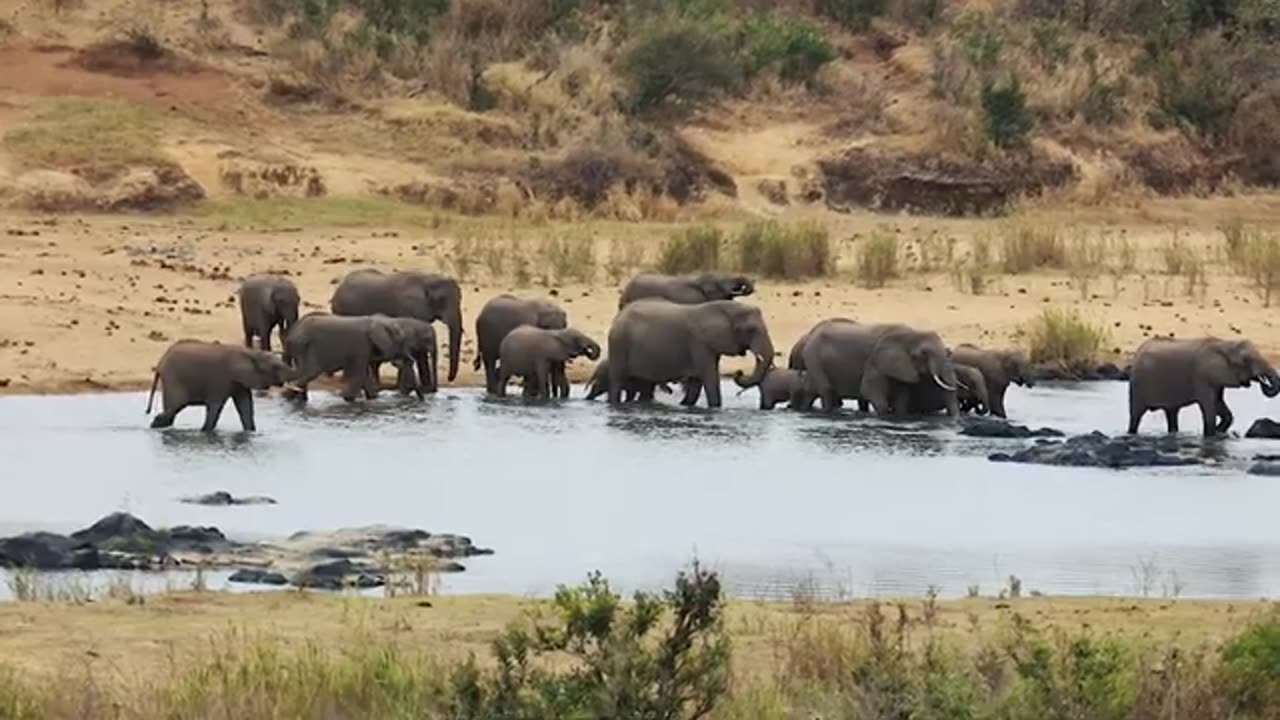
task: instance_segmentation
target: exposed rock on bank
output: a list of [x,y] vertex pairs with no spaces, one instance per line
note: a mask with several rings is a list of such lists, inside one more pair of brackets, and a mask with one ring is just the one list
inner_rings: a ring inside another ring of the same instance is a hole
[[1113,438],[1096,431],[1090,434],[1071,437],[1063,441],[1039,440],[1036,444],[1014,453],[995,453],[989,456],[990,461],[1077,467],[1097,467],[1118,468],[1197,465],[1206,462],[1201,445],[1175,436],[1125,436]]
[[182,498],[181,503],[211,506],[256,505],[273,505],[278,503],[275,499],[265,496],[254,496],[236,497],[225,491],[220,490],[208,494]]
[[994,438],[1064,437],[1065,433],[1056,429],[1044,427],[1033,430],[1025,426],[1012,423],[999,418],[977,417],[965,417],[959,434],[973,437]]
[[230,540],[218,528],[182,526],[156,530],[128,513],[114,513],[69,536],[38,532],[0,539],[0,567],[25,567],[40,570],[99,569],[159,570],[196,566],[207,568],[237,568],[230,581],[274,585],[291,584],[314,588],[373,587],[385,584],[387,574],[403,567],[428,569],[433,572],[460,572],[466,570],[456,559],[492,554],[492,550],[475,546],[467,536],[436,534],[417,529],[376,526],[324,532],[301,532],[279,542],[244,543]]
[[1250,427],[1245,434],[1245,438],[1272,439],[1280,439],[1280,423],[1268,418],[1258,418]]

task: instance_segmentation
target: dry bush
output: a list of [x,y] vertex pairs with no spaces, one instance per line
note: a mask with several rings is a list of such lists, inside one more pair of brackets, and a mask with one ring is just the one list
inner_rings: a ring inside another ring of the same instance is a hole
[[1096,366],[1103,351],[1109,341],[1109,335],[1104,327],[1088,322],[1075,311],[1049,308],[1045,310],[1025,328],[1028,345],[1029,360],[1033,363],[1053,363],[1072,371],[1079,372]]
[[1106,267],[1106,260],[1108,248],[1106,237],[1092,237],[1082,231],[1070,240],[1066,248],[1065,264],[1069,276],[1079,291],[1082,299],[1088,299],[1091,285],[1102,273]]
[[1166,274],[1174,276],[1181,276],[1188,267],[1194,263],[1195,257],[1195,252],[1182,238],[1176,230],[1172,237],[1161,247],[1160,252]]
[[963,263],[955,266],[952,271],[952,279],[960,291],[982,296],[990,285],[990,277],[997,268],[992,239],[983,233],[972,238],[970,245],[970,253]]
[[1245,245],[1239,265],[1240,270],[1253,281],[1259,293],[1264,298],[1264,306],[1270,307],[1273,292],[1280,288],[1280,236],[1275,233],[1259,233],[1251,234]]
[[720,253],[724,238],[723,232],[718,228],[709,225],[691,227],[678,231],[661,244],[655,268],[660,272],[668,274],[677,274],[710,271],[720,268]]
[[744,272],[779,278],[794,279],[826,276],[834,271],[834,252],[826,228],[816,223],[804,223],[788,227],[773,221],[748,223],[733,241],[737,252],[738,268]]
[[890,280],[899,277],[899,239],[892,231],[884,228],[879,228],[871,232],[869,236],[857,245],[856,252],[855,276],[858,282],[864,287],[872,289],[883,287]]
[[624,239],[615,237],[610,240],[608,253],[604,269],[610,280],[615,285],[620,284],[623,279],[629,277],[645,265],[645,254],[643,245],[635,240]]
[[917,240],[918,255],[916,268],[918,272],[927,274],[950,268],[953,264],[956,239],[950,236],[945,237],[936,231],[931,230],[929,234]]
[[594,276],[596,266],[594,252],[594,240],[588,235],[580,235],[572,237],[552,236],[545,238],[539,247],[539,255],[545,267],[558,284],[571,280],[584,284],[590,283]]
[[1000,261],[1003,272],[1010,274],[1019,274],[1033,271],[1042,268],[1062,268],[1066,266],[1067,254],[1065,245],[1055,227],[1035,227],[1025,224],[1006,225],[1000,231]]

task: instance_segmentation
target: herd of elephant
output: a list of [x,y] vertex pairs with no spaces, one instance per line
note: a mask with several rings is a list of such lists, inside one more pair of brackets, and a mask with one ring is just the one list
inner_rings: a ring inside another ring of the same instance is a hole
[[[755,293],[751,278],[715,273],[672,275],[641,273],[625,284],[607,338],[607,358],[597,342],[569,326],[566,312],[553,301],[502,294],[487,301],[476,318],[476,371],[483,367],[487,393],[502,396],[513,377],[521,377],[525,397],[569,397],[565,364],[581,356],[597,362],[587,389],[588,400],[607,394],[610,404],[652,401],[657,391],[671,392],[670,382],[682,386],[682,405],[695,406],[704,392],[708,408],[721,406],[720,359],[753,354],[754,370],[733,375],[739,388],[758,388],[761,410],[784,404],[790,409],[832,412],[850,399],[864,412],[897,416],[970,412],[1006,417],[1005,395],[1010,385],[1033,386],[1032,370],[1022,353],[963,344],[949,348],[937,333],[900,324],[876,324],[835,317],[819,321],[792,346],[785,368],[774,366],[775,350],[761,310],[738,299]],[[253,391],[284,385],[286,397],[305,401],[308,384],[320,376],[342,372],[344,400],[378,395],[380,365],[390,362],[397,370],[397,390],[420,397],[437,390],[438,343],[432,322],[441,321],[448,329],[448,380],[457,378],[463,332],[460,284],[452,278],[433,273],[356,270],[343,277],[332,295],[330,311],[299,316],[300,296],[295,284],[280,274],[255,274],[243,279],[238,292],[244,336],[244,346],[182,339],[166,350],[156,367],[146,410],[150,413],[158,383],[162,389],[163,410],[151,422],[157,428],[172,426],[176,414],[187,406],[205,406],[204,431],[213,430],[228,399],[234,403],[244,430],[254,430]],[[1223,389],[1259,383],[1267,398],[1280,394],[1280,378],[1251,341],[1205,337],[1194,339],[1152,338],[1137,348],[1129,373],[1129,433],[1135,433],[1145,412],[1163,409],[1170,433],[1178,430],[1178,410],[1198,404],[1206,435],[1225,433],[1234,419],[1223,398]],[[284,352],[271,352],[271,336],[278,328]]]

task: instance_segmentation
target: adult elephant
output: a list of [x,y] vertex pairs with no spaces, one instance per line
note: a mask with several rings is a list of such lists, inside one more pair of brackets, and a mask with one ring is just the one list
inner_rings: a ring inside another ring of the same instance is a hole
[[214,342],[182,339],[172,344],[161,357],[156,367],[145,413],[151,413],[157,383],[161,386],[163,410],[152,421],[151,428],[169,428],[181,410],[189,406],[205,406],[206,412],[202,430],[209,433],[214,430],[227,400],[233,400],[244,431],[256,431],[253,404],[253,391],[281,385],[292,377],[292,371],[280,356],[265,351]]
[[456,280],[443,275],[419,272],[403,272],[383,273],[377,270],[367,269],[354,271],[346,275],[336,289],[331,300],[331,310],[337,316],[369,316],[379,314],[396,317],[411,317],[428,322],[443,321],[449,330],[448,360],[449,364],[448,380],[453,381],[457,375],[463,331],[461,308],[461,290]]
[[282,342],[284,337],[298,318],[300,302],[300,294],[292,281],[282,275],[267,273],[256,273],[243,279],[236,292],[241,312],[245,347],[253,347],[253,338],[258,337],[261,351],[271,351],[271,334],[278,326]]
[[658,298],[679,304],[694,304],[719,300],[728,300],[754,294],[754,283],[746,276],[715,273],[673,275],[654,273],[640,273],[630,279],[622,291],[619,302],[620,309],[639,299]]
[[949,416],[958,415],[957,384],[953,367],[941,338],[934,332],[917,330],[903,324],[866,324],[837,322],[821,324],[813,330],[803,349],[803,359],[808,390],[819,399],[825,412],[833,412],[841,398],[865,400],[879,415],[907,413],[911,386],[923,382],[935,383],[946,392],[946,409]]
[[706,392],[708,407],[721,407],[719,361],[723,355],[741,356],[751,351],[756,359],[754,370],[744,381],[757,385],[772,365],[774,350],[762,313],[758,308],[730,300],[709,301],[697,304],[680,304],[661,299],[642,299],[626,305],[614,319],[608,336],[609,378],[609,403],[621,403],[623,389],[630,378],[656,383],[679,381],[694,378]]
[[[843,317],[825,319],[819,322],[796,341],[791,348],[788,359],[788,369],[802,372],[805,368],[803,354],[804,348],[808,340],[816,330],[830,324],[856,324],[855,320]],[[807,382],[793,394],[790,405],[791,409],[810,410],[816,398],[808,390]],[[866,412],[868,407],[865,401],[859,401],[859,409]],[[841,407],[840,399],[836,398],[835,407]]]
[[952,348],[952,360],[954,364],[969,366],[980,370],[989,396],[989,406],[990,414],[1002,418],[1008,417],[1004,401],[1006,392],[1011,383],[1030,388],[1034,386],[1029,363],[1021,352],[1009,350],[1000,351],[983,349],[971,344],[961,344]]
[[[503,294],[489,300],[482,308],[475,322],[476,332],[477,354],[472,367],[478,371],[482,364],[485,372],[486,388],[489,393],[497,393],[497,369],[501,343],[508,334],[522,324],[548,330],[561,330],[567,328],[567,313],[557,304],[545,299],[522,299],[510,294]],[[569,385],[561,372],[556,379],[556,396],[567,397]]]
[[954,362],[953,355],[953,365],[958,387],[955,393],[950,393],[942,388],[935,382],[920,382],[909,385],[908,412],[913,415],[924,415],[933,414],[947,409],[950,395],[954,395],[960,411],[986,415],[990,410],[990,396],[983,374],[979,369]]
[[1153,338],[1141,344],[1134,354],[1129,384],[1129,434],[1136,434],[1143,415],[1149,410],[1164,410],[1168,432],[1178,432],[1178,413],[1185,406],[1196,404],[1201,411],[1204,435],[1225,434],[1232,424],[1233,416],[1224,400],[1224,389],[1230,387],[1247,387],[1256,380],[1267,398],[1280,394],[1280,377],[1250,340],[1225,340],[1210,336],[1196,339],[1177,340],[1164,338]]
[[403,331],[393,318],[383,315],[373,315],[356,317],[311,313],[300,319],[285,339],[284,360],[297,368],[293,381],[300,398],[305,400],[309,383],[321,375],[342,372],[344,383],[342,398],[352,403],[362,391],[370,398],[376,397],[379,390],[377,380],[371,372],[376,362],[391,361],[412,373],[413,358],[408,354]]

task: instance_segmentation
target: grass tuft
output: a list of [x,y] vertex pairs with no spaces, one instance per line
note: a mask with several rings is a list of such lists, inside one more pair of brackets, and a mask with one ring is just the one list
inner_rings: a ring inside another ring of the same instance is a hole
[[670,274],[680,274],[715,270],[720,267],[720,254],[724,236],[721,230],[713,226],[695,226],[678,231],[662,243],[659,249],[656,267],[659,272]]
[[1049,308],[1045,310],[1028,325],[1027,331],[1029,358],[1032,363],[1055,363],[1068,370],[1079,372],[1096,366],[1110,337],[1104,327],[1086,321],[1076,311]]
[[899,276],[898,258],[899,254],[899,241],[897,236],[889,230],[877,229],[871,233],[867,239],[857,246],[855,272],[858,283],[872,289],[884,287],[888,281]]
[[834,251],[825,227],[816,223],[805,223],[788,227],[773,221],[748,223],[734,240],[738,257],[738,268],[742,271],[776,278],[793,279],[827,276],[834,270]]
[[111,170],[131,165],[166,165],[172,162],[160,151],[162,123],[158,114],[146,108],[122,101],[60,98],[43,101],[30,121],[6,132],[3,138],[4,147],[25,168]]

